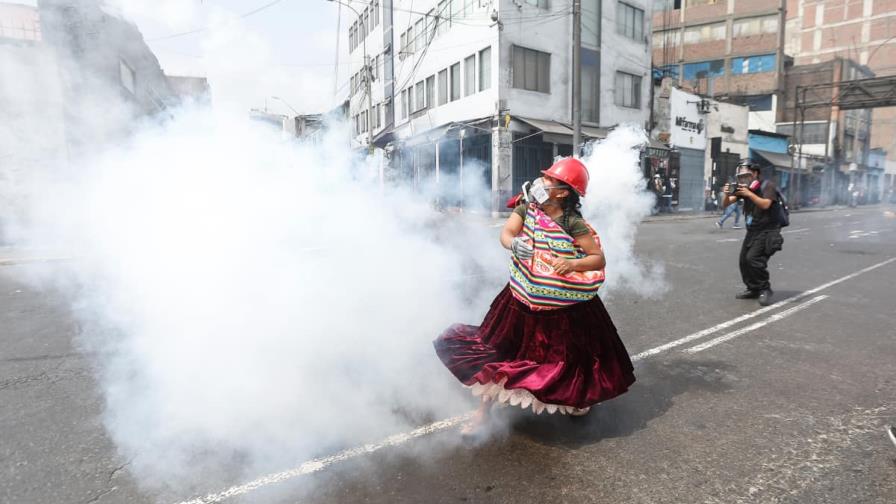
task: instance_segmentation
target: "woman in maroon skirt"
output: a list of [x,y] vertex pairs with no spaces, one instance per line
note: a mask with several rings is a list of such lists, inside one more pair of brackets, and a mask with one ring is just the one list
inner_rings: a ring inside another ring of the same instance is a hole
[[579,198],[585,194],[588,181],[588,170],[576,159],[566,158],[557,162],[527,189],[507,221],[501,235],[501,244],[512,251],[510,283],[496,296],[481,326],[453,325],[434,342],[436,353],[448,369],[481,400],[479,409],[462,431],[472,435],[484,422],[494,402],[529,408],[538,414],[542,412],[578,415],[585,415],[591,406],[624,393],[635,380],[632,363],[611,319],[596,292],[604,280],[603,271],[606,262],[596,234],[581,216]]

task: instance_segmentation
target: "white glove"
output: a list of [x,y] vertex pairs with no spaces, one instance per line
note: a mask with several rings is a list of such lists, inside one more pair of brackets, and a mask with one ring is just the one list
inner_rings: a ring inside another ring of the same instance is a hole
[[534,248],[525,237],[515,237],[512,242],[510,248],[513,254],[518,260],[525,261],[531,259],[534,254]]

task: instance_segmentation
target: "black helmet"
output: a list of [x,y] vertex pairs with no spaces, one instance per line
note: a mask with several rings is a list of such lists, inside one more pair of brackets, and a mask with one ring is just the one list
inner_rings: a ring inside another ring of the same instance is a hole
[[760,171],[760,165],[754,161],[750,158],[744,158],[739,161],[737,168],[745,167],[751,170],[756,171]]

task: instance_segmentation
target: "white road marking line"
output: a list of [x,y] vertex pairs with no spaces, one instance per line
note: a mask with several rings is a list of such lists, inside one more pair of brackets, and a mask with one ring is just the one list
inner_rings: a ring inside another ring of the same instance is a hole
[[[336,463],[374,452],[386,447],[397,446],[413,439],[455,427],[470,419],[474,412],[468,413],[428,424],[412,431],[391,436],[379,442],[345,450],[331,456],[314,459],[306,462],[293,469],[264,476],[245,484],[231,487],[226,490],[190,500],[177,503],[179,504],[211,504],[221,502],[235,496],[246,494],[262,487],[320,471]],[[896,261],[896,256],[822,285],[772,305],[725,322],[674,341],[637,354],[630,359],[634,362],[641,360],[752,318],[784,305],[806,297],[833,286]],[[819,296],[820,299],[828,296]]]
[[828,298],[828,295],[822,295],[773,315],[763,320],[713,339],[685,350],[685,352],[693,354],[707,349],[745,334],[753,331],[773,322],[783,319],[816,303]]
[[318,472],[333,464],[377,451],[383,448],[402,444],[413,439],[425,436],[440,431],[452,428],[470,419],[474,412],[464,414],[435,422],[406,433],[402,433],[390,436],[379,442],[345,450],[331,456],[319,458],[308,461],[293,469],[264,476],[245,484],[231,487],[221,492],[209,494],[203,497],[182,502],[178,504],[210,504],[217,503],[236,496],[245,494],[267,485],[278,483],[300,476]]
[[666,351],[727,328],[749,319],[762,315],[777,308],[812,295],[818,292],[868,272],[896,261],[896,257],[894,257],[814,288],[771,305],[719,324],[684,337],[634,355],[633,360],[639,360]]
[[811,229],[809,228],[801,228],[799,229],[783,231],[782,230],[782,234],[798,233],[808,231]]
[[736,238],[728,238],[724,239],[720,239],[715,241],[719,243],[730,242],[736,242],[741,241],[740,239]]

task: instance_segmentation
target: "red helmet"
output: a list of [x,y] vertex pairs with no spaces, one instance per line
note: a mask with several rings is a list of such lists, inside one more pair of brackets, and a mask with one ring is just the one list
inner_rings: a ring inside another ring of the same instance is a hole
[[577,159],[571,157],[567,157],[559,160],[548,169],[541,172],[543,174],[563,182],[570,186],[581,196],[585,196],[586,191],[589,180],[589,174],[587,169],[583,163]]

